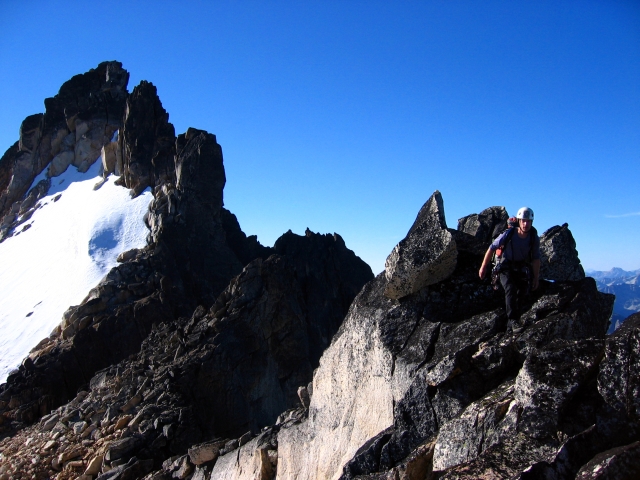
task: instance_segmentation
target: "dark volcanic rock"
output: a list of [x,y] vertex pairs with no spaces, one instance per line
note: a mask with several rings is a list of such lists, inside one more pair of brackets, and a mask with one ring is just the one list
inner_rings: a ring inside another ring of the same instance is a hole
[[143,80],[129,96],[126,102],[122,129],[118,138],[118,152],[122,161],[122,165],[116,165],[115,170],[123,172],[120,180],[126,187],[131,189],[133,195],[138,195],[148,187],[154,187],[166,181],[174,181],[176,169],[174,162],[176,146],[175,131],[173,125],[169,121],[169,116],[163,107],[158,97],[156,87],[149,82]]

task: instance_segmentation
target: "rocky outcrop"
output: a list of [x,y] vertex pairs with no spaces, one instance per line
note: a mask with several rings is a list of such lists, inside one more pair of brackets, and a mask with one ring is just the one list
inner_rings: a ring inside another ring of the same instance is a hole
[[486,209],[478,214],[472,214],[464,217],[458,220],[458,225],[457,229],[474,237],[483,243],[488,244],[508,227],[507,222],[509,217],[505,208],[501,206],[495,206]]
[[449,276],[455,270],[457,254],[455,239],[447,229],[444,217],[444,208],[440,192],[436,191],[424,205],[406,237],[396,246],[385,262],[385,274],[388,281],[385,292],[389,298],[396,299],[412,294],[429,285],[440,282]]
[[172,275],[172,282],[192,300],[190,311],[198,304],[210,306],[232,277],[238,274],[243,266],[228,245],[222,222],[223,189],[226,182],[221,149],[214,135],[195,129],[191,129],[176,139],[175,184],[166,182],[156,188],[154,199],[150,205],[147,223],[150,229],[150,241],[162,249],[166,249],[176,267],[176,274]]
[[541,267],[540,276],[546,279],[556,281],[578,281],[585,278],[585,273],[578,257],[578,253],[576,249],[576,243],[566,223],[561,226],[556,226],[549,229],[542,234],[541,239]]
[[[124,114],[122,129],[118,137],[117,155],[114,164],[113,171],[119,170],[123,173],[119,181],[132,191],[132,195],[138,195],[148,187],[154,187],[166,181],[173,181],[176,171],[174,160],[176,149],[175,129],[169,121],[169,116],[163,107],[158,97],[156,87],[148,81],[142,81],[127,98]],[[122,159],[122,164],[118,163],[118,158]]]
[[[30,435],[38,439],[37,447],[45,461],[31,466],[34,473],[51,470],[51,462],[69,449],[58,440],[63,433],[84,460],[73,464],[60,461],[54,470],[64,469],[70,475],[83,473],[95,461],[99,467],[94,474],[117,468],[135,468],[137,478],[156,468],[170,474],[177,472],[210,472],[212,464],[222,455],[248,444],[260,451],[251,467],[254,473],[264,472],[268,479],[275,470],[276,434],[279,426],[258,435],[262,427],[276,422],[280,425],[300,422],[305,409],[296,408],[278,420],[281,413],[298,405],[298,386],[310,382],[321,352],[326,348],[357,291],[372,275],[370,269],[346,247],[339,236],[308,233],[302,237],[287,232],[276,244],[282,253],[252,260],[232,281],[209,310],[199,306],[190,318],[156,319],[138,354],[95,375],[76,400],[53,411],[28,430]],[[4,443],[4,452],[12,450],[14,443]],[[44,449],[48,442],[57,442],[55,449]]]
[[[129,99],[123,129],[117,140],[102,146],[104,173],[122,171],[121,183],[131,188],[134,196],[149,185],[155,194],[145,218],[150,231],[146,248],[121,253],[118,263],[80,305],[70,307],[53,333],[42,341],[0,388],[0,435],[9,436],[1,445],[0,474],[21,472],[28,468],[19,455],[4,463],[17,442],[24,444],[23,433],[31,436],[37,459],[28,465],[29,474],[39,476],[56,474],[60,478],[74,478],[79,475],[139,478],[155,468],[178,478],[210,472],[214,459],[252,440],[265,424],[299,421],[305,410],[295,407],[322,354],[331,341],[358,290],[373,277],[370,268],[348,249],[339,235],[318,235],[308,230],[303,237],[287,231],[271,249],[243,233],[235,216],[223,208],[223,189],[226,182],[221,149],[214,135],[193,128],[166,144],[173,130],[151,84],[143,83]],[[274,449],[261,434],[262,453],[256,468],[265,475],[275,472]],[[31,208],[48,188],[46,181],[20,202],[21,208]],[[280,413],[293,407],[287,418],[278,420]]]
[[257,236],[253,235],[247,236],[241,229],[236,216],[225,208],[221,208],[221,222],[226,235],[226,242],[233,252],[243,265],[247,264],[252,260],[256,258],[260,258],[267,259],[274,251],[272,248],[261,245],[257,240]]
[[[507,328],[502,295],[495,295],[487,284],[476,277],[487,242],[460,231],[449,231],[455,238],[459,258],[454,271],[448,278],[395,301],[386,295],[388,280],[384,273],[365,286],[352,305],[343,325],[322,357],[314,378],[308,416],[299,424],[282,426],[277,433],[277,478],[573,478],[597,453],[638,440],[630,411],[616,411],[605,402],[599,378],[611,363],[606,352],[614,349],[613,338],[605,342],[605,334],[614,298],[597,292],[594,281],[588,278],[575,282],[543,282],[529,302],[521,320],[523,327],[517,334]],[[213,469],[222,478],[245,478],[242,464],[228,462],[223,455]],[[619,350],[629,349],[632,342],[618,338]],[[244,446],[244,459],[251,456],[253,446]]]
[[225,181],[221,150],[213,135],[198,130],[191,130],[180,139],[182,147],[176,163],[180,167],[176,175],[177,187],[168,182],[158,187],[148,215],[148,222],[151,227],[150,243],[145,249],[122,255],[122,264],[115,268],[92,290],[81,304],[70,308],[57,329],[37,346],[18,371],[8,377],[7,383],[0,388],[0,399],[6,402],[0,409],[14,422],[13,428],[29,423],[73,397],[80,386],[86,385],[97,370],[112,365],[137,352],[154,323],[169,322],[179,315],[189,315],[197,305],[211,305],[233,276],[241,271],[242,266],[227,244],[221,222],[222,192]]
[[310,338],[317,339],[309,343],[310,362],[316,367],[322,354],[339,328],[353,300],[364,285],[374,277],[369,266],[358,258],[352,251],[347,248],[341,236],[337,234],[318,235],[307,229],[302,237],[289,231],[281,236],[274,244],[275,253],[291,259],[297,282],[304,293],[305,304],[314,306],[307,309],[307,327]]
[[32,115],[26,118],[21,125],[19,143],[9,148],[0,162],[0,240],[5,239],[20,222],[25,213],[20,205],[37,175],[47,168],[48,177],[54,177],[64,172],[70,164],[85,172],[100,156],[103,145],[109,143],[115,131],[120,128],[126,99],[129,74],[119,62],[103,62],[95,69],[74,77],[62,85],[57,95],[45,100],[46,113]]

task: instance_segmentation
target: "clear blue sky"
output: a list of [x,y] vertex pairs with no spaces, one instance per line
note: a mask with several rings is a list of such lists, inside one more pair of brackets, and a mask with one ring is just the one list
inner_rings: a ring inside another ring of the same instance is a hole
[[244,231],[270,246],[286,230],[342,234],[348,246],[379,272],[394,245],[403,238],[422,205],[436,188],[442,192],[449,226],[456,228],[458,218],[494,205],[504,205],[512,215],[523,204],[534,208],[539,231],[568,221],[586,269],[640,269],[640,1],[337,1],[101,2],[1,0],[0,11],[0,148],[3,152],[17,139],[20,122],[28,115],[44,111],[43,98],[55,95],[63,82],[105,60],[119,60],[131,74],[129,91],[143,79],[154,83],[178,133],[191,126],[214,132],[223,148],[227,178],[225,205],[237,215]]

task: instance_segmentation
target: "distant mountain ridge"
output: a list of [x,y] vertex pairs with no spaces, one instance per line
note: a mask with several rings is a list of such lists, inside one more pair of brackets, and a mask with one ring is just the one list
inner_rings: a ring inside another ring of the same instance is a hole
[[614,294],[616,298],[614,305],[611,321],[608,333],[612,333],[619,328],[626,318],[635,313],[640,312],[640,269],[632,271],[626,271],[617,267],[615,267],[608,271],[587,271],[587,275],[595,279],[597,287],[600,292]]
[[596,281],[604,283],[609,283],[609,280],[619,280],[625,278],[636,276],[640,275],[640,269],[630,271],[626,271],[618,267],[614,267],[608,271],[586,270],[586,275],[593,277]]

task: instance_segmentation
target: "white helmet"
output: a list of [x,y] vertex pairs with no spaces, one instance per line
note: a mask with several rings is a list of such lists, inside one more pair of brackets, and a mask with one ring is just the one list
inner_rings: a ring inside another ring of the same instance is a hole
[[523,207],[518,210],[516,217],[517,219],[534,220],[534,214],[533,210],[528,207]]

